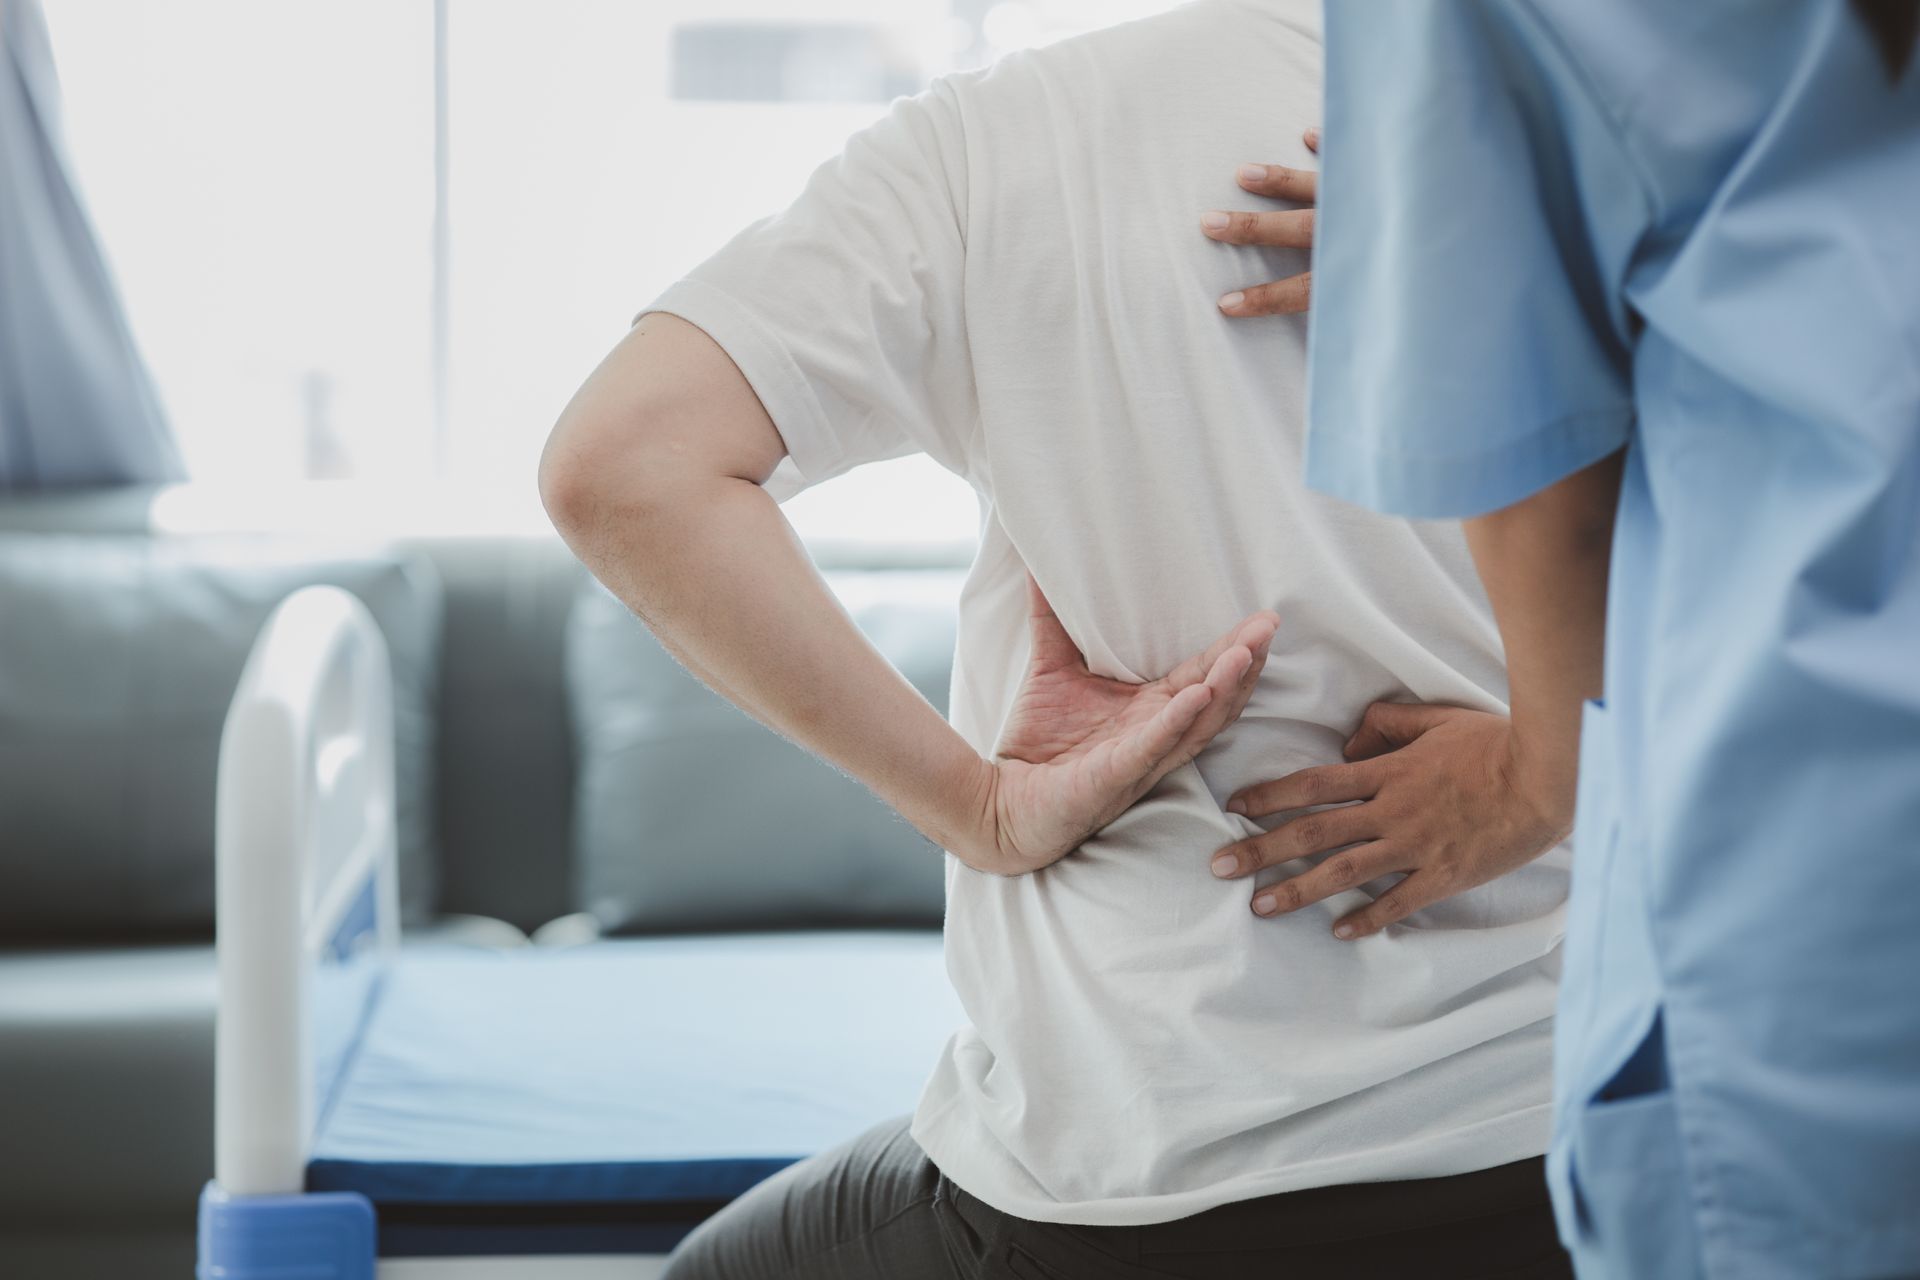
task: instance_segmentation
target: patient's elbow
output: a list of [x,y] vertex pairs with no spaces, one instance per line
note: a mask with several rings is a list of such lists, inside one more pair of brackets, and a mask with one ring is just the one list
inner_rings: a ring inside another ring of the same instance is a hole
[[669,502],[665,472],[646,422],[601,406],[585,408],[570,405],[551,432],[539,464],[538,482],[541,501],[553,525],[568,542],[577,546],[618,525],[630,528],[660,514]]
[[591,524],[594,510],[605,502],[604,478],[593,464],[594,432],[575,421],[570,409],[551,431],[539,462],[538,485],[541,501],[554,527],[570,541]]

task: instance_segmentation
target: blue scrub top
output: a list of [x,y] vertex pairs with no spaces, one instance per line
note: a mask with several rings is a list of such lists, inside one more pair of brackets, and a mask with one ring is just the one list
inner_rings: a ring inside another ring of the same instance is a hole
[[1838,0],[1403,0],[1328,0],[1326,114],[1312,337],[1310,481],[1326,491],[1406,516],[1461,517],[1503,507],[1623,447],[1626,467],[1613,559],[1604,706],[1588,709],[1556,1063],[1556,1136],[1549,1166],[1563,1236],[1587,1275],[1779,1277],[1920,1275],[1920,57],[1897,82],[1855,11]]

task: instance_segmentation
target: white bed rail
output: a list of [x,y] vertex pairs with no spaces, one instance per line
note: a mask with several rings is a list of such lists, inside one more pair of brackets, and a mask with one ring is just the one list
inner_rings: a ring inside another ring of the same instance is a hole
[[312,586],[290,596],[274,611],[251,652],[226,720],[219,757],[216,823],[218,1014],[216,1038],[215,1177],[221,1189],[234,1196],[286,1194],[301,1191],[316,1119],[315,974],[320,967],[369,948],[383,956],[396,945],[398,931],[390,670],[383,638],[363,606],[344,590]]

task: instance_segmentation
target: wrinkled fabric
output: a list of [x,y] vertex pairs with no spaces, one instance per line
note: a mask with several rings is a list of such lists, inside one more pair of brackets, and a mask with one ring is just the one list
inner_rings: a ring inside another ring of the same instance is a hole
[[[1333,923],[1389,889],[1387,875],[1274,920],[1254,915],[1250,881],[1217,879],[1207,865],[1219,848],[1273,826],[1222,809],[1238,789],[1337,761],[1369,702],[1390,698],[1504,711],[1505,678],[1496,629],[1458,528],[1374,516],[1305,490],[1301,468],[1306,327],[1299,316],[1232,321],[1215,304],[1226,290],[1303,269],[1300,253],[1223,246],[1201,235],[1200,213],[1246,201],[1233,176],[1243,160],[1312,164],[1300,134],[1319,114],[1318,5],[1312,0],[1210,0],[1003,59],[987,72],[946,77],[851,140],[786,211],[747,229],[652,305],[703,328],[743,371],[789,453],[774,482],[817,483],[864,462],[921,451],[969,480],[982,500],[981,546],[961,595],[950,719],[969,744],[990,755],[1028,663],[1030,571],[1095,673],[1124,681],[1155,679],[1261,607],[1281,617],[1269,660],[1238,721],[1070,855],[1031,876],[996,877],[947,859],[947,967],[969,1022],[934,1065],[912,1132],[947,1177],[999,1211],[1034,1221],[1137,1226],[1304,1187],[1461,1173],[1543,1154],[1549,1126],[1550,1027],[1569,874],[1565,849],[1352,944],[1333,937]],[[1304,872],[1310,859],[1262,871],[1261,885]]]
[[672,1257],[666,1280],[1126,1280],[1243,1280],[1338,1275],[1348,1280],[1487,1280],[1563,1280],[1571,1274],[1567,1256],[1555,1241],[1540,1158],[1448,1178],[1327,1187],[1246,1201],[1174,1222],[1139,1226],[1084,1227],[1023,1221],[995,1210],[957,1187],[925,1156],[901,1119],[880,1124],[846,1144],[786,1169],[746,1193],[691,1234]]
[[1325,491],[1405,515],[1469,516],[1501,507],[1623,448],[1625,469],[1612,561],[1604,703],[1588,708],[1556,1060],[1556,1139],[1550,1167],[1564,1236],[1590,1276],[1871,1276],[1920,1274],[1920,928],[1920,244],[1920,73],[1896,81],[1852,7],[1835,3],[1336,3],[1328,10],[1328,89],[1313,333],[1308,479]]

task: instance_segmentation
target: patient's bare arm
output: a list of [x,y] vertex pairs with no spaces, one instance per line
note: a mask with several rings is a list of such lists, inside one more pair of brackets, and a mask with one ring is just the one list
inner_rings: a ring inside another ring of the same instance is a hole
[[1295,859],[1339,850],[1308,872],[1256,893],[1253,910],[1264,915],[1285,914],[1390,873],[1406,877],[1367,907],[1336,922],[1335,936],[1362,938],[1424,907],[1520,867],[1564,838],[1571,825],[1578,757],[1579,708],[1583,699],[1599,695],[1611,532],[1620,483],[1620,456],[1614,455],[1507,509],[1467,522],[1467,535],[1499,622],[1509,665],[1512,719],[1454,707],[1381,703],[1371,707],[1345,751],[1349,763],[1308,769],[1237,794],[1229,805],[1254,816],[1332,805],[1217,852],[1215,873],[1232,878]]
[[672,316],[647,315],[589,378],[554,428],[541,464],[541,494],[558,529],[591,570],[630,606],[692,671],[750,714],[861,780],[928,837],[978,869],[1009,875],[1034,870],[1062,857],[1199,751],[1241,708],[1275,629],[1272,614],[1255,615],[1161,681],[1126,686],[1091,675],[1035,587],[1035,662],[1022,703],[994,760],[978,755],[861,634],[826,586],[763,484],[785,454],[783,442],[754,392],[726,354],[703,331]]

